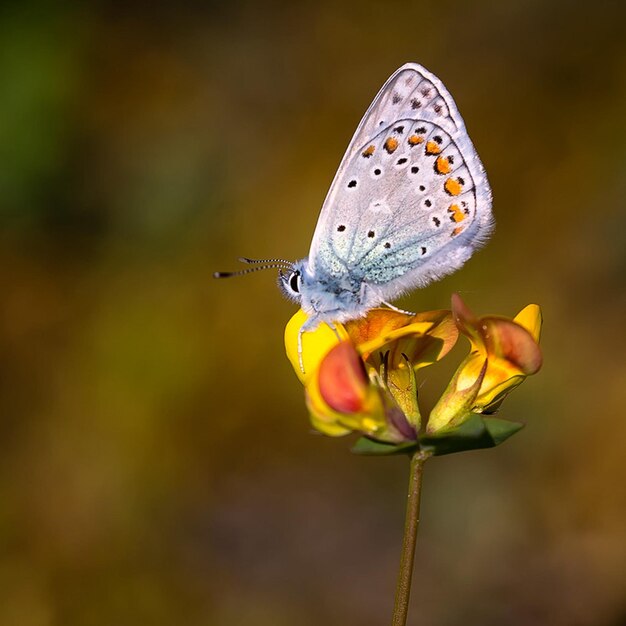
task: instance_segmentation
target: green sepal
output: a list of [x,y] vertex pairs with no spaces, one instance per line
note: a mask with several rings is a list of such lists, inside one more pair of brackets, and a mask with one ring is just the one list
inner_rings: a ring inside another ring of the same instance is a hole
[[412,452],[417,449],[418,445],[416,441],[405,442],[398,444],[380,442],[364,436],[357,440],[351,450],[351,452],[361,455],[384,456],[403,454],[407,454]]
[[497,446],[522,429],[525,425],[524,423],[512,421],[494,417],[487,417],[483,416],[482,419],[490,436],[494,442],[494,446]]
[[479,375],[472,385],[462,390],[458,390],[458,381],[467,361],[471,358],[471,353],[457,370],[445,391],[431,412],[426,429],[429,436],[437,435],[460,427],[471,416],[471,410],[478,395],[489,363],[486,358]]
[[420,440],[420,447],[425,450],[430,450],[436,456],[477,449],[494,447],[500,444],[524,427],[523,423],[515,422],[493,417],[487,417],[477,414],[473,414],[456,428],[440,432],[435,435],[424,436]]
[[419,406],[417,399],[417,385],[415,371],[413,366],[406,355],[402,354],[405,368],[391,370],[387,375],[387,384],[389,391],[411,426],[417,431],[419,431],[421,422],[421,416]]

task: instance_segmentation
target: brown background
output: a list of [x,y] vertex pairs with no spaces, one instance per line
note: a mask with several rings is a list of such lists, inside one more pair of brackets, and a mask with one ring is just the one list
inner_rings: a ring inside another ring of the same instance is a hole
[[[407,60],[419,61],[443,79],[459,105],[492,182],[497,229],[491,242],[459,273],[400,302],[414,309],[446,308],[455,290],[478,312],[513,315],[529,301],[544,308],[544,369],[509,399],[501,415],[528,422],[525,430],[500,448],[437,459],[428,465],[410,623],[433,626],[510,625],[617,626],[626,623],[626,500],[624,320],[626,153],[626,4],[619,2],[379,2],[319,0],[293,3],[78,3],[54,10],[51,3],[4,4],[0,14],[0,283],[0,623],[9,626],[87,625],[378,626],[389,621],[399,550],[406,480],[404,459],[365,459],[348,454],[350,442],[311,435],[300,386],[282,352],[282,331],[294,308],[278,294],[271,274],[217,283],[211,271],[236,267],[236,256],[305,256],[321,202],[358,120],[387,75]],[[446,375],[428,374],[422,398],[433,402]]]

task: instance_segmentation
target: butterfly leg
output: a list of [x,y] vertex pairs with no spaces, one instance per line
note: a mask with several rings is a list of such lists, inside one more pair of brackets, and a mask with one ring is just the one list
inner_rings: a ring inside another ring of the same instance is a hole
[[[303,361],[303,344],[302,337],[305,332],[309,332],[315,330],[318,326],[320,322],[318,315],[314,315],[305,321],[299,330],[297,340],[298,357],[300,369],[303,375],[306,373]],[[333,331],[340,342],[342,338],[337,327],[334,323],[328,321],[326,323]]]
[[342,339],[342,338],[335,324],[331,322],[327,322],[327,324],[335,334],[335,335],[340,342]]
[[400,313],[412,316],[416,316],[416,313],[401,309],[397,307],[396,307],[388,302],[382,300],[382,304],[386,305],[388,307],[392,310]]
[[302,374],[306,374],[304,367],[303,358],[302,353],[303,355],[302,346],[302,336],[304,332],[306,332],[305,328],[306,324],[299,329],[297,340],[297,345],[299,364]]
[[297,340],[297,345],[299,364],[302,374],[306,374],[303,361],[303,348],[302,337],[305,332],[311,331],[315,329],[318,325],[317,316],[313,316],[306,320],[299,330]]

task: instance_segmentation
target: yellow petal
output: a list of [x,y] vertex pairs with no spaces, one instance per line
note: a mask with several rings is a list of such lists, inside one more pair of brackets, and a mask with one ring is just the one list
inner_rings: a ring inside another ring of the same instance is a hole
[[347,339],[347,334],[342,325],[336,324],[337,333],[326,324],[321,322],[315,330],[302,333],[302,360],[304,368],[304,373],[301,368],[298,351],[298,336],[303,325],[308,319],[308,315],[300,309],[289,321],[285,329],[284,339],[287,356],[301,382],[305,383],[316,370],[320,362],[330,349],[342,339]]
[[308,394],[306,394],[306,401],[309,412],[311,423],[314,428],[325,435],[336,437],[343,436],[351,433],[352,429],[346,427],[339,424],[337,417],[331,413],[325,411],[325,406],[320,407],[313,402]]
[[489,362],[472,410],[476,412],[484,412],[522,382],[526,376],[536,372],[541,363],[541,353],[537,345],[527,331],[518,325],[508,320],[497,320],[497,325],[492,318],[481,318],[481,322],[487,320],[485,334],[490,334],[486,348],[472,351],[460,368],[456,376],[459,391],[466,389],[475,381],[486,356]]
[[[487,355],[482,351],[472,351],[461,364],[458,368],[455,377],[457,391],[463,391],[472,386],[478,378],[483,367]],[[487,370],[483,376],[483,380],[489,380],[489,362]]]
[[505,380],[498,384],[493,384],[480,392],[474,403],[473,411],[479,413],[486,413],[495,412],[505,397],[525,380],[526,375],[515,375]]
[[539,342],[542,323],[542,313],[539,305],[533,304],[529,304],[515,316],[514,321],[522,326],[529,332],[536,342]]

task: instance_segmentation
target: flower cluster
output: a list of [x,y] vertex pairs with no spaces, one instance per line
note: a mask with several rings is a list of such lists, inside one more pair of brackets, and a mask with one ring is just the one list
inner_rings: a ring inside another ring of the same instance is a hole
[[[313,426],[326,435],[339,436],[358,431],[363,437],[354,448],[356,452],[382,454],[426,449],[436,454],[496,445],[521,428],[520,424],[492,417],[508,393],[541,367],[542,357],[538,344],[542,313],[537,305],[528,305],[513,319],[497,316],[476,317],[456,293],[452,299],[452,310],[433,311],[411,315],[387,309],[373,309],[364,318],[331,328],[322,323],[315,331],[302,334],[302,355],[298,354],[298,334],[307,317],[302,310],[295,314],[286,327],[285,340],[287,355],[305,388],[305,395]],[[470,352],[457,369],[446,389],[425,420],[418,405],[417,372],[443,358],[456,344],[460,333],[470,341]]]

